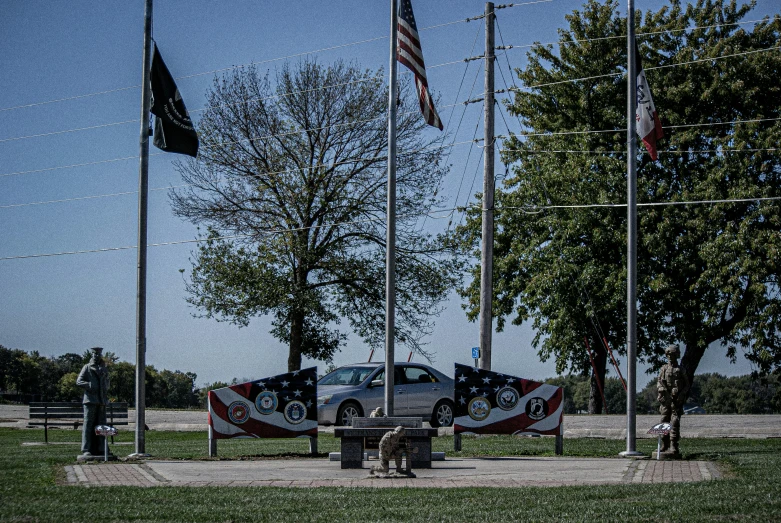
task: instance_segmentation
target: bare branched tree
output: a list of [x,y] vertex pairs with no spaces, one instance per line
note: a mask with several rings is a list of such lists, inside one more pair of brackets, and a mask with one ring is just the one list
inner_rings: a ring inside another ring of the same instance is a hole
[[[289,344],[288,369],[300,369],[302,355],[328,362],[347,337],[337,326],[343,318],[370,346],[381,346],[384,340],[387,137],[387,89],[381,72],[364,71],[340,62],[328,67],[307,60],[294,67],[284,66],[272,82],[253,67],[241,68],[215,81],[208,95],[208,107],[198,126],[201,145],[198,159],[177,166],[189,188],[170,192],[174,211],[179,216],[207,228],[206,238],[191,260],[193,267],[187,283],[189,299],[205,316],[246,326],[253,316],[270,314],[274,316],[272,335]],[[418,112],[398,112],[397,213],[397,340],[428,358],[421,342],[449,289],[457,285],[458,266],[447,238],[428,234],[415,227],[416,221],[438,202],[433,193],[446,168],[442,164],[442,149],[424,135],[425,124]],[[402,85],[402,97],[410,88]]]

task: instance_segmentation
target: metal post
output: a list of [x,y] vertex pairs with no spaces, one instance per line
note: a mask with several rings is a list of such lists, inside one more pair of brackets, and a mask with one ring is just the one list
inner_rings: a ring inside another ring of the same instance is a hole
[[144,37],[142,67],[142,99],[140,141],[140,153],[138,207],[137,283],[136,384],[136,411],[135,450],[134,457],[146,457],[145,446],[145,363],[146,341],[146,282],[147,226],[148,168],[149,146],[149,118],[151,103],[150,69],[152,52],[152,0],[146,0],[144,20]]
[[484,125],[484,167],[482,227],[480,306],[480,349],[479,368],[486,370],[491,370],[492,315],[493,281],[492,282],[494,226],[494,65],[495,58],[494,53],[495,42],[494,33],[495,20],[493,2],[487,2],[485,10],[485,62]]
[[627,197],[628,221],[627,244],[627,419],[626,450],[619,455],[626,457],[634,457],[644,455],[636,450],[636,368],[637,346],[636,323],[637,319],[636,296],[637,274],[637,216],[636,187],[637,183],[636,166],[636,123],[635,119],[637,79],[634,48],[635,44],[634,0],[628,0],[627,21],[627,50],[628,54],[627,71],[628,82],[627,97]]
[[388,126],[388,172],[387,205],[386,264],[386,313],[385,368],[385,412],[387,416],[394,416],[394,386],[395,298],[395,252],[396,212],[396,144],[397,86],[397,39],[398,11],[397,0],[391,0],[390,57],[389,71]]

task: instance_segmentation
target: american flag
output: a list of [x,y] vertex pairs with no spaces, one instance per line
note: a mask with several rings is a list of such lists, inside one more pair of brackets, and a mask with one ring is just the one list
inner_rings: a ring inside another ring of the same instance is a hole
[[454,392],[455,406],[454,433],[503,434],[532,433],[558,435],[561,427],[563,410],[563,388],[455,363],[455,385]]
[[437,113],[430,95],[420,41],[410,0],[402,0],[399,8],[397,58],[399,62],[411,70],[414,74],[421,110],[427,124],[443,130],[443,125]]
[[243,437],[256,438],[282,438],[308,436],[317,436],[317,412],[316,408],[317,386],[316,367],[305,369],[209,391],[209,414],[208,423],[212,430],[213,438],[220,439]]

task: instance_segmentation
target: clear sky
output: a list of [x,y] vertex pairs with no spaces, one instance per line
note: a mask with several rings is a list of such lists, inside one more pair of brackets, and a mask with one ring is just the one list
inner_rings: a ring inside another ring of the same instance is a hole
[[[107,252],[0,260],[0,345],[51,355],[78,352],[100,344],[124,360],[135,362],[135,327],[138,153],[144,0],[6,0],[0,24],[0,258],[117,248]],[[295,61],[311,52],[322,64],[341,59],[375,70],[388,67],[389,0],[362,0],[273,2],[255,1],[155,0],[153,35],[195,121],[205,106],[205,94],[214,78],[234,66],[252,63],[273,74],[287,59]],[[193,317],[179,269],[189,269],[194,243],[148,247],[147,363],[159,368],[197,372],[198,384],[234,378],[258,378],[286,371],[287,348],[268,334],[270,321],[259,317],[247,328]],[[482,62],[462,62],[483,52],[483,20],[463,22],[484,12],[485,2],[472,0],[413,0],[431,89],[440,97],[439,108],[452,147],[452,168],[443,188],[451,204],[465,205],[482,186],[481,150],[465,142],[482,135],[482,104],[462,105],[463,101],[480,96],[483,86]],[[498,10],[497,45],[523,46],[536,42],[556,42],[566,14],[582,7],[580,0],[551,0]],[[163,153],[151,146],[149,177],[149,244],[194,240],[196,228],[172,215],[166,187],[182,183],[173,166],[179,155]],[[466,320],[458,297],[453,293],[428,342],[438,368],[452,375],[454,362],[470,364],[470,348],[478,344],[479,326]],[[494,334],[493,370],[538,380],[556,374],[552,361],[541,363],[531,345],[533,334],[529,326],[508,326],[505,333]],[[742,358],[732,366],[717,347],[707,352],[698,371],[741,375],[752,370]],[[499,57],[496,84],[498,90],[510,83],[509,68],[525,64],[525,49],[514,49]],[[334,362],[339,365],[368,359],[369,349],[353,334]],[[778,0],[760,0],[750,20],[779,12]],[[517,121],[497,115],[497,135],[518,129]],[[637,10],[659,9],[660,0],[636,0]],[[447,218],[427,221],[433,231],[447,227]],[[405,348],[397,346],[397,359],[406,359]],[[639,386],[650,379],[639,373]]]

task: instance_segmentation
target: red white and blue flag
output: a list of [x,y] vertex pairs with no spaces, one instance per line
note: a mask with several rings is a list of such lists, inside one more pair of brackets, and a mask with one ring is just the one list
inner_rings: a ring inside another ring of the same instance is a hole
[[563,417],[563,388],[455,363],[455,405],[454,433],[509,434],[533,433],[548,435],[559,435]]
[[410,0],[401,0],[399,8],[397,58],[399,62],[411,70],[414,74],[421,111],[427,124],[443,130],[443,125],[438,115],[430,94],[419,36]]
[[305,436],[317,437],[316,389],[317,385],[316,367],[306,369],[214,390],[208,392],[209,408],[208,424],[211,430],[211,439],[246,438],[289,438]]
[[635,42],[635,61],[637,68],[636,113],[636,132],[643,142],[652,159],[656,161],[658,157],[656,143],[660,139],[664,136],[662,125],[653,101],[648,83],[643,69],[639,52]]

